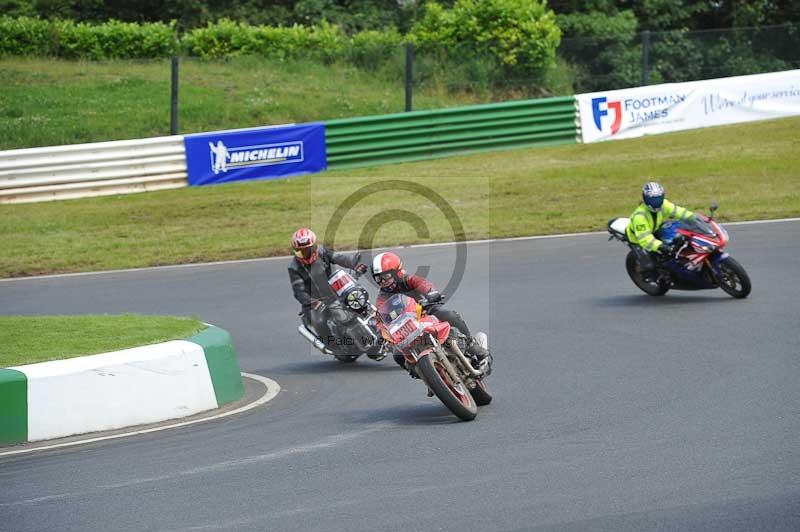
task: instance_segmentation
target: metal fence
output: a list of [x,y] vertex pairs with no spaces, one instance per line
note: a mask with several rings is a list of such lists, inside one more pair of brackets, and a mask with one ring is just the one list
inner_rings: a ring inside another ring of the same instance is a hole
[[571,70],[572,85],[575,93],[618,89],[658,83],[691,81],[788,70],[800,68],[800,25],[782,25],[776,26],[694,31],[682,30],[638,33],[629,35],[609,33],[605,38],[564,38],[558,50],[558,55],[564,66]]

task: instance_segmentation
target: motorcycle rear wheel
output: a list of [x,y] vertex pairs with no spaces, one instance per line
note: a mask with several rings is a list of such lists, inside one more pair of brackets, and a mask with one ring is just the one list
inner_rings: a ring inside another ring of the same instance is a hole
[[463,421],[471,421],[477,416],[477,403],[465,385],[462,381],[453,382],[444,366],[434,355],[422,357],[416,364],[416,369],[430,389],[451,412]]
[[721,274],[719,280],[720,288],[728,294],[735,298],[746,298],[751,291],[751,284],[749,276],[741,265],[732,257],[728,257],[720,262],[720,268]]
[[640,270],[640,266],[633,251],[630,251],[626,257],[625,265],[627,273],[636,286],[641,290],[649,295],[657,297],[666,294],[669,289],[668,285],[659,281],[651,282],[645,281]]
[[493,398],[482,379],[479,379],[476,384],[476,387],[470,390],[470,393],[474,399],[477,406],[484,406],[490,404]]

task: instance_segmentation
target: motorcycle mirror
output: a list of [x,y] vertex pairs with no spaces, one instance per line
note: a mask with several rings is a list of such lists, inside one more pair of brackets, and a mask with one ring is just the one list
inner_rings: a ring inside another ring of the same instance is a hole
[[710,208],[711,218],[713,219],[715,211],[717,210],[719,206],[718,205],[716,201],[712,201]]

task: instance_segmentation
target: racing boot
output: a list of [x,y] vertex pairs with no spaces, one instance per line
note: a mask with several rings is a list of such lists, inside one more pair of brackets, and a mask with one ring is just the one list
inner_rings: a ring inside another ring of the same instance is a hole
[[367,353],[367,357],[375,361],[379,361],[383,360],[386,356],[386,351],[381,348],[376,349],[372,349]]
[[466,353],[472,360],[472,364],[475,369],[490,368],[492,360],[491,352],[486,348],[474,337],[468,337]]

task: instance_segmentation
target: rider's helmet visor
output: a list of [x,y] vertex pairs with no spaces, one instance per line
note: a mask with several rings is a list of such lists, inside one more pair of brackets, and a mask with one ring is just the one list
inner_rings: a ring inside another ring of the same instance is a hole
[[317,251],[317,243],[298,249],[294,249],[294,254],[299,258],[304,259],[308,259],[312,257]]
[[374,277],[375,281],[383,288],[390,288],[394,286],[395,282],[395,277],[393,272],[385,272],[381,274],[376,274]]

